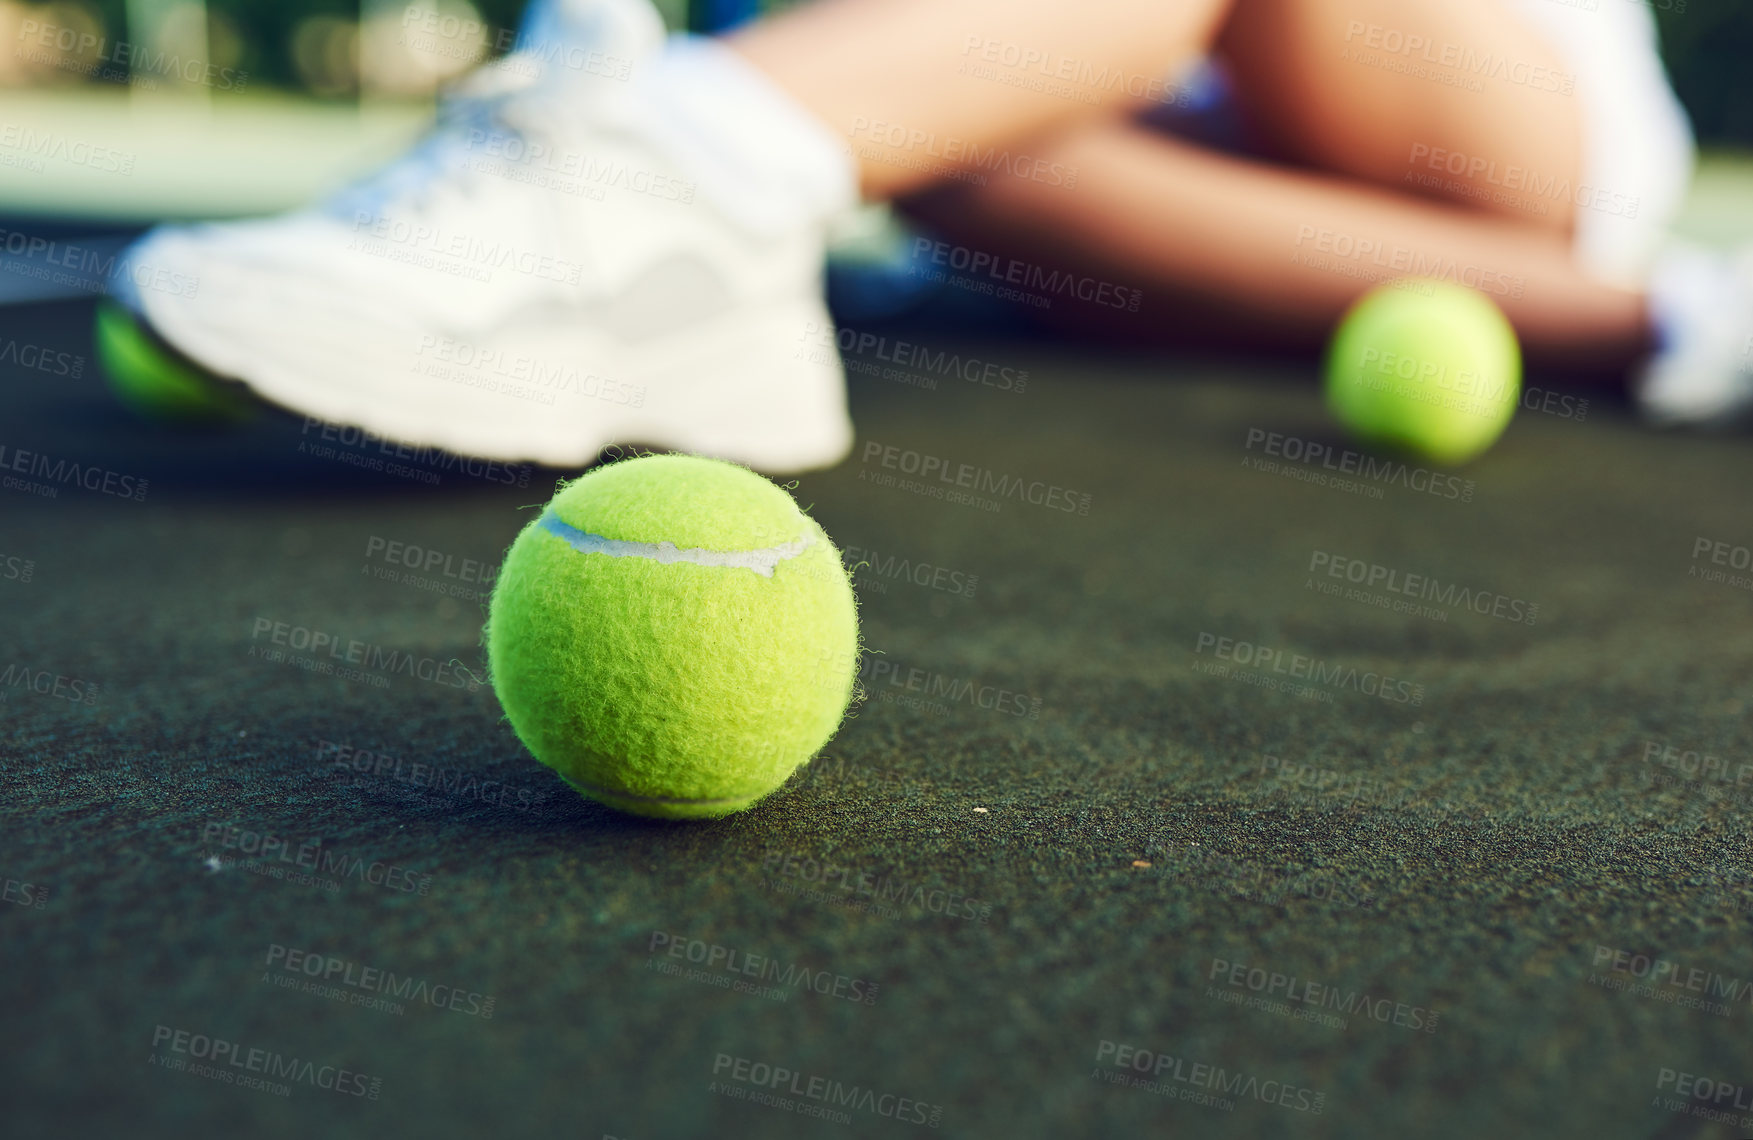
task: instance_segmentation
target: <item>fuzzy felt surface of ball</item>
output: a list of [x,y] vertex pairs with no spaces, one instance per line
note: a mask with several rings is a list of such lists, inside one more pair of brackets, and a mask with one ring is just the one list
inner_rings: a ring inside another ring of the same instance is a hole
[[715,818],[747,808],[777,788],[835,734],[855,693],[859,647],[856,603],[849,577],[831,540],[785,490],[744,467],[687,455],[651,455],[599,467],[566,485],[513,542],[494,587],[485,637],[493,685],[512,727],[531,753],[583,794],[626,812],[664,818]]

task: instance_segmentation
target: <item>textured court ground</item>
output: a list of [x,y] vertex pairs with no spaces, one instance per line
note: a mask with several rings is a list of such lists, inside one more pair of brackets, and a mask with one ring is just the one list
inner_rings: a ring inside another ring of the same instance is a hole
[[[1732,565],[1748,545],[1749,443],[1647,434],[1608,401],[1523,413],[1499,448],[1455,481],[1410,469],[1352,470],[1302,370],[1194,360],[1112,360],[1026,343],[954,346],[1028,377],[1019,393],[931,371],[855,380],[859,451],[796,487],[832,535],[858,552],[870,696],[822,758],[759,810],[712,826],[641,823],[582,801],[524,755],[483,687],[479,627],[490,568],[561,472],[449,467],[277,419],[221,437],[145,432],[106,401],[91,356],[86,303],[7,310],[0,339],[77,356],[79,376],[5,359],[0,469],[54,491],[0,491],[4,792],[0,794],[1,960],[8,1135],[495,1136],[1744,1136],[1683,1112],[1753,1079],[1749,731],[1753,598]],[[1369,599],[1328,569],[1380,568]],[[358,644],[354,665],[299,646]],[[952,472],[980,503],[910,469]]]

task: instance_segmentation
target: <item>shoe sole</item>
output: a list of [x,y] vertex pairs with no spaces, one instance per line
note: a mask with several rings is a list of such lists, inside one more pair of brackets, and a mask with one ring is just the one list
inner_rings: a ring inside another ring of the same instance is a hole
[[[241,397],[241,391],[311,419],[359,427],[381,438],[480,458],[568,467],[588,466],[614,445],[639,445],[724,458],[773,475],[831,467],[849,454],[853,442],[839,354],[803,344],[800,329],[832,327],[824,304],[814,298],[767,309],[757,318],[727,316],[681,340],[615,349],[604,343],[582,352],[572,332],[551,327],[495,342],[489,338],[467,348],[475,359],[567,362],[592,356],[593,365],[559,370],[558,392],[391,350],[386,336],[382,360],[355,363],[350,380],[320,363],[322,346],[288,340],[283,359],[251,354],[257,366],[228,375],[188,359],[145,317],[112,304],[100,313],[100,338],[133,388],[166,387],[187,394]],[[530,400],[557,409],[553,415],[504,414],[504,399]],[[413,391],[404,375],[413,365],[436,381]],[[313,353],[305,362],[292,358],[303,348]],[[389,382],[371,383],[373,368]]]

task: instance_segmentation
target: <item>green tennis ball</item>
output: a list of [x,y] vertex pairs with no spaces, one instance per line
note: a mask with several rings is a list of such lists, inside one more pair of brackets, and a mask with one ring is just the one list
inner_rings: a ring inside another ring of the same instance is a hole
[[1405,452],[1445,465],[1459,465],[1483,453],[1498,439],[1515,413],[1520,394],[1521,356],[1515,333],[1500,309],[1481,292],[1442,281],[1407,279],[1380,286],[1357,301],[1341,321],[1327,352],[1325,389],[1328,406],[1341,423],[1362,442],[1388,450]]
[[493,686],[514,730],[535,757],[588,797],[633,814],[667,818],[716,818],[748,807],[778,787],[834,735],[854,693],[859,646],[854,590],[833,543],[786,491],[743,467],[690,455],[645,456],[599,468],[566,485],[511,545],[491,597],[486,639]]
[[161,422],[195,425],[216,425],[240,422],[253,415],[257,404],[237,385],[218,380],[179,359],[145,332],[125,309],[108,300],[99,304],[96,315],[96,347],[111,389],[120,402],[140,416]]

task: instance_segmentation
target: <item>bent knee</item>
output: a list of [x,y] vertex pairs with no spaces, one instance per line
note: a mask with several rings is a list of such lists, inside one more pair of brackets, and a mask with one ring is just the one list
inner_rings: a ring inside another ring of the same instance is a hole
[[1271,150],[1297,163],[1416,195],[1473,208],[1538,228],[1570,233],[1574,225],[1574,191],[1584,167],[1584,117],[1576,84],[1553,45],[1496,0],[1459,4],[1371,0],[1240,0],[1218,48],[1238,80],[1240,99]]

